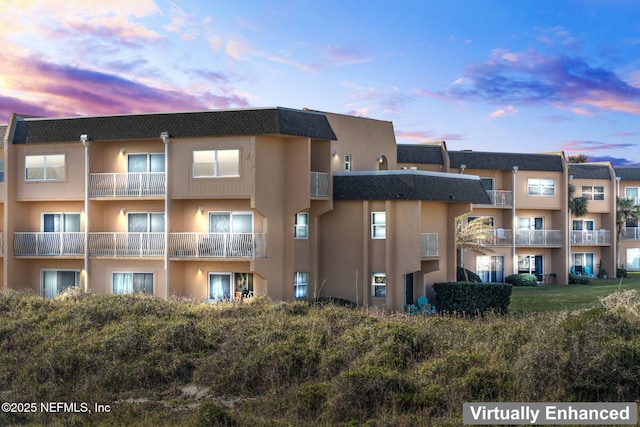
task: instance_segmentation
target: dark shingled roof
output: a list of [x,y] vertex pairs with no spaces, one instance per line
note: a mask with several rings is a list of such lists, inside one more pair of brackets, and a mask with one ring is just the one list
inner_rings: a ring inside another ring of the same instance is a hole
[[622,181],[640,181],[640,168],[632,167],[623,167],[619,168],[614,168],[617,177],[620,177]]
[[468,169],[513,170],[513,166],[518,166],[518,170],[549,171],[559,172],[563,171],[563,159],[561,154],[547,154],[486,152],[464,151],[449,151],[450,163],[450,168],[459,168],[462,163]]
[[333,194],[334,200],[422,200],[452,202],[467,202],[483,204],[490,204],[488,196],[477,176],[410,170],[391,170],[387,171],[364,171],[335,173],[333,177]]
[[578,179],[602,179],[611,180],[612,178],[610,170],[607,165],[598,164],[578,163],[573,164],[568,164],[569,174]]
[[398,144],[397,149],[397,161],[401,163],[433,164],[444,165],[444,160],[441,145],[427,145],[405,144]]
[[275,107],[260,109],[218,110],[191,112],[164,113],[106,116],[37,119],[30,118],[18,120],[13,144],[23,144],[57,142],[78,142],[81,134],[87,134],[90,139],[98,141],[105,140],[144,139],[160,138],[161,132],[168,132],[170,136],[176,138],[214,136],[284,135],[333,140],[337,139],[325,115],[314,112]]
[[3,143],[4,138],[6,133],[7,127],[7,125],[0,125],[0,145],[4,144]]

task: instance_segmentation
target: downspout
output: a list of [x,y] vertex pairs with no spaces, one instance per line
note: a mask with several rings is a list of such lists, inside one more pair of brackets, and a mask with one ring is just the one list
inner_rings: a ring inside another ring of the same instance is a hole
[[84,148],[84,211],[85,215],[84,234],[84,269],[85,273],[84,282],[84,291],[88,293],[89,287],[89,157],[88,134],[82,134],[80,138]]
[[517,273],[517,266],[516,243],[516,228],[517,224],[516,217],[516,177],[519,167],[514,165],[513,167],[512,182],[512,245],[512,273],[515,274]]
[[168,171],[169,161],[168,156],[169,132],[162,132],[160,136],[163,142],[164,146],[165,165],[164,166],[165,172],[164,189],[165,193],[164,204],[165,219],[164,222],[164,258],[165,280],[165,293],[164,298],[168,300],[169,290],[168,291],[169,284],[169,273],[168,269],[169,261],[169,253],[168,249],[169,241],[169,193],[168,189],[169,175]]

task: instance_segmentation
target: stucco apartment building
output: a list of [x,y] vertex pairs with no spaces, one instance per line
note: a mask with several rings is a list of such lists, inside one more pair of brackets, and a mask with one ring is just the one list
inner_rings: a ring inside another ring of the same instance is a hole
[[1,285],[6,289],[28,289],[51,298],[71,285],[101,293],[143,292],[166,298],[173,295],[209,300],[234,299],[249,295],[266,295],[278,300],[309,299],[322,296],[341,297],[395,311],[429,291],[432,283],[456,278],[455,216],[492,203],[480,177],[436,168],[432,170],[401,169],[392,123],[324,112],[274,108],[61,118],[36,118],[13,114],[7,125],[0,126],[3,160],[0,187],[1,234],[3,241]]
[[[207,300],[237,299],[249,295],[266,295],[278,300],[308,299],[329,296],[398,311],[421,295],[433,296],[431,284],[455,279],[458,262],[490,282],[502,282],[507,275],[520,272],[533,273],[544,283],[567,283],[569,272],[596,275],[600,266],[612,277],[616,270],[615,196],[640,197],[640,168],[612,168],[611,163],[566,164],[564,153],[521,154],[447,150],[446,142],[397,146],[391,122],[317,111],[271,108],[60,118],[37,118],[12,114],[8,124],[1,126],[0,202],[1,278],[4,289],[28,289],[50,298],[72,285],[102,293],[144,292],[166,298],[175,295]],[[492,228],[488,256],[455,250],[456,217],[468,212],[468,219],[486,217]],[[628,222],[620,243],[621,266],[640,271],[640,235],[637,222]],[[576,195],[589,198],[589,214],[573,219],[567,207],[570,182],[576,189]]]

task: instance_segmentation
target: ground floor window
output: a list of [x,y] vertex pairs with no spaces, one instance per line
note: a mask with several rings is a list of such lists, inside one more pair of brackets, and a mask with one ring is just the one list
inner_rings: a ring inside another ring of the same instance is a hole
[[376,298],[386,298],[386,273],[377,272],[372,274],[372,296]]
[[153,273],[143,273],[121,272],[119,273],[113,273],[112,278],[112,288],[114,294],[121,294],[140,293],[152,295],[153,293]]
[[543,272],[543,255],[518,255],[518,273],[526,273],[535,275],[540,282],[542,280]]
[[307,298],[308,292],[308,272],[294,272],[294,298]]
[[573,274],[577,274],[591,276],[594,274],[594,253],[572,253],[572,264],[571,271]]
[[502,283],[504,280],[504,256],[478,256],[476,259],[476,271],[483,282],[491,282]]
[[626,253],[626,266],[627,270],[640,271],[640,248],[627,248]]
[[249,273],[238,273],[225,272],[221,273],[209,273],[208,293],[211,300],[231,300],[235,298],[239,298],[253,296],[253,274]]
[[52,298],[63,292],[70,287],[79,286],[80,280],[80,272],[77,270],[42,270],[41,276],[42,292],[43,297]]

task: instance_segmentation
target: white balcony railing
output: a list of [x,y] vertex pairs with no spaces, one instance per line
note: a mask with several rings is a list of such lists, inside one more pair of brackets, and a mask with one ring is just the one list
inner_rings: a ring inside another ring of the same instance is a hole
[[310,172],[310,193],[311,197],[328,197],[328,174],[323,172]]
[[162,172],[138,172],[136,173],[92,173],[89,177],[89,196],[94,198],[99,197],[161,197],[165,195],[165,187],[166,173]]
[[[522,229],[524,230],[516,230],[515,241],[516,246],[560,246],[562,243],[562,230],[536,230]],[[513,230],[499,228],[493,230],[488,240],[489,241],[484,243],[489,246],[511,246],[513,242]]]
[[625,240],[640,240],[640,228],[638,227],[624,227],[623,232],[622,239]]
[[438,257],[439,255],[439,248],[438,233],[421,233],[421,258]]
[[575,230],[571,231],[571,243],[577,245],[605,245],[611,243],[611,232],[608,230],[601,229],[599,230]]
[[513,195],[512,191],[504,190],[485,190],[490,199],[489,205],[494,206],[511,206],[513,202]]
[[14,255],[19,256],[80,256],[84,254],[84,233],[80,232],[16,232],[14,235]]
[[144,232],[140,233],[130,232],[93,232],[89,234],[89,255],[94,256],[125,257],[159,257],[164,256],[165,239],[164,238],[165,234],[156,232]]
[[220,258],[257,258],[266,257],[266,237],[265,233],[171,233],[169,237],[169,256],[174,257],[199,258],[203,257]]

